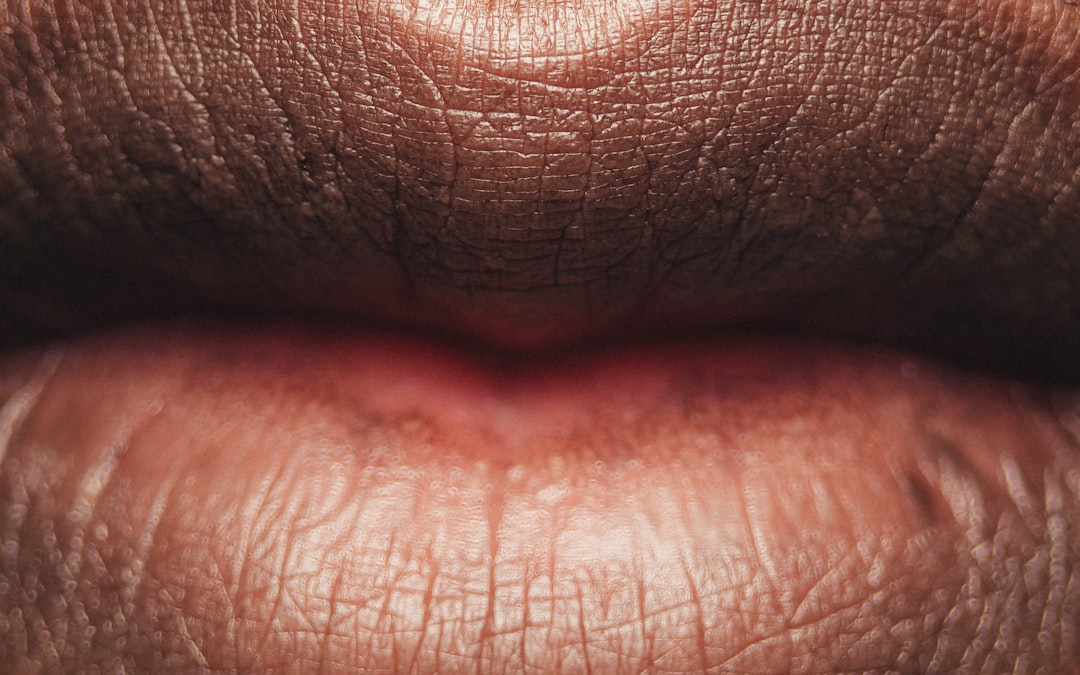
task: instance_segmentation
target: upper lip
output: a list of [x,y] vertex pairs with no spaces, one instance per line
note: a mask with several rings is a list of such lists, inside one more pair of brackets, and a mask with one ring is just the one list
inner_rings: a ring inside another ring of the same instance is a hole
[[[31,109],[5,122],[16,126],[11,152],[31,168],[36,154],[77,165],[87,152],[110,174],[136,177],[109,190],[29,170],[20,185],[37,196],[18,216],[31,227],[28,240],[0,252],[2,300],[21,333],[65,329],[88,321],[181,309],[304,311],[415,325],[507,345],[564,343],[582,338],[739,327],[808,331],[867,338],[995,366],[1071,378],[1080,376],[1080,315],[1075,312],[1077,254],[1071,189],[1080,138],[1072,133],[1080,89],[1055,73],[1080,57],[1073,45],[1027,50],[1010,36],[1020,29],[1061,28],[1073,15],[1022,18],[982,15],[977,8],[896,3],[883,10],[894,29],[831,31],[827,6],[801,5],[766,23],[759,10],[735,6],[681,46],[679,64],[658,58],[672,38],[648,37],[706,9],[636,17],[627,31],[584,56],[556,49],[536,62],[503,58],[522,45],[429,31],[407,15],[364,16],[366,5],[350,4],[315,25],[308,15],[227,26],[210,11],[188,17],[197,37],[163,31],[160,42],[136,41],[124,48],[129,80],[120,91],[96,85],[93,76],[64,78],[69,68],[107,69],[119,55],[106,42],[60,47],[40,38],[9,77],[15,89],[35,91],[50,48],[67,100],[92,100],[85,129],[50,127],[49,109]],[[179,48],[185,39],[208,45],[221,37],[249,57],[202,63]],[[293,77],[298,63],[259,55],[294,40],[323,78],[313,85]],[[408,40],[379,40],[362,31],[366,18],[392,23]],[[132,123],[144,107],[175,130],[169,138]],[[159,89],[136,86],[157,64],[172,64]],[[964,31],[983,30],[984,50],[968,49]],[[13,23],[13,45],[41,26]],[[66,45],[76,29],[58,23],[55,44]],[[177,108],[161,107],[161,91],[186,101]]]

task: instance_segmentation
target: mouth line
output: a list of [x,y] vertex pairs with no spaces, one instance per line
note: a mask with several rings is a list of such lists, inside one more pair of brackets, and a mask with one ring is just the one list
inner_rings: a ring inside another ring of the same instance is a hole
[[288,308],[231,302],[174,302],[158,299],[139,307],[118,308],[90,314],[73,313],[68,305],[45,302],[31,294],[13,305],[21,315],[34,317],[20,329],[0,333],[0,354],[60,340],[78,340],[128,327],[137,330],[141,327],[177,323],[237,322],[257,326],[305,326],[331,334],[352,331],[396,332],[407,338],[430,341],[448,349],[512,368],[580,354],[595,354],[614,349],[683,341],[805,340],[817,344],[844,344],[857,349],[897,351],[976,373],[1053,386],[1074,386],[1080,382],[1080,372],[1070,350],[1047,349],[1045,340],[1062,345],[1068,340],[1045,336],[1034,341],[1021,324],[999,334],[970,327],[958,332],[950,323],[929,334],[898,331],[892,322],[878,327],[831,325],[827,318],[809,326],[800,321],[786,321],[779,317],[712,323],[671,316],[659,319],[607,321],[573,326],[564,322],[519,330],[490,319],[466,319],[438,310],[432,320],[413,307],[405,314],[320,309],[316,306]]

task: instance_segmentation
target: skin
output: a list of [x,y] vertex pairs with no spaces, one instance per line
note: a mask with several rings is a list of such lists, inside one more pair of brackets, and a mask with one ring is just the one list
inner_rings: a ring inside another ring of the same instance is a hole
[[[0,308],[6,315],[0,373],[0,650],[21,670],[299,669],[411,671],[828,672],[1067,672],[1079,663],[1080,556],[1080,404],[1072,389],[1080,372],[1080,184],[1080,13],[1070,5],[1040,0],[808,3],[681,2],[447,3],[8,1],[0,8]],[[807,333],[887,348],[807,341]],[[243,312],[255,325],[219,319]]]
[[510,344],[560,343],[568,338],[753,324],[873,338],[995,365],[1080,373],[1072,338],[1077,335],[1077,195],[1078,15],[1068,4],[1011,0],[986,3],[909,2],[796,5],[709,2],[564,6],[548,33],[532,14],[502,3],[410,12],[408,3],[196,3],[167,8],[141,2],[4,3],[3,56],[5,141],[0,171],[5,190],[2,290],[19,318],[8,332],[56,329],[118,315],[180,307],[302,310],[389,320]]

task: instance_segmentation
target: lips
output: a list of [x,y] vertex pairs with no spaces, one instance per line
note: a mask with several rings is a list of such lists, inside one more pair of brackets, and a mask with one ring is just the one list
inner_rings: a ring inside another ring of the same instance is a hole
[[[559,3],[539,12],[515,3],[86,3],[70,7],[40,1],[1,10],[2,148],[0,306],[12,316],[0,370],[1,642],[22,669],[307,669],[399,671],[1060,672],[1077,663],[1080,404],[1066,386],[1079,374],[1077,294],[1077,15],[1068,7],[940,4]],[[944,357],[981,365],[996,376],[942,364]]]

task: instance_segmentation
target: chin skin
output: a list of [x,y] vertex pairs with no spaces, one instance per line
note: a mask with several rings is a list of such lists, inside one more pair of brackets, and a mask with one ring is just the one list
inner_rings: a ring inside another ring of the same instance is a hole
[[3,370],[7,439],[2,499],[5,653],[48,669],[307,669],[430,672],[781,672],[1062,672],[1076,662],[1080,595],[1075,579],[1080,413],[1074,397],[957,373],[890,354],[855,353],[821,345],[725,343],[618,352],[593,359],[572,358],[509,370],[395,336],[175,327],[91,340],[8,359]]

